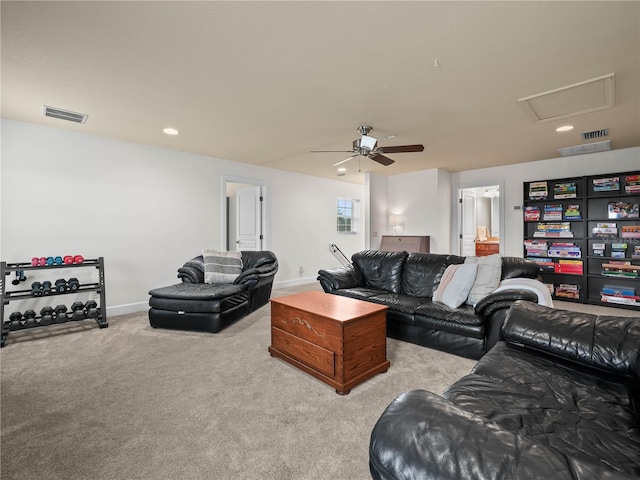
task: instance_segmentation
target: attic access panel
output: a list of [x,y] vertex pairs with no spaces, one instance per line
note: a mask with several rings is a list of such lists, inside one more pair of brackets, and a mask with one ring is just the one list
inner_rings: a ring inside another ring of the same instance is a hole
[[588,113],[613,107],[614,103],[614,73],[524,98],[517,100],[527,115],[536,123],[541,123]]

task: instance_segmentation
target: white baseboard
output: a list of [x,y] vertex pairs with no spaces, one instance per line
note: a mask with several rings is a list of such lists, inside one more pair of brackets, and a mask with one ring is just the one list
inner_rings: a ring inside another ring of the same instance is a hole
[[316,277],[305,277],[302,278],[277,282],[274,281],[273,288],[284,288],[313,283],[318,281]]
[[123,315],[140,312],[147,311],[149,307],[148,301],[146,302],[142,302],[123,305],[107,307],[107,318],[114,316]]

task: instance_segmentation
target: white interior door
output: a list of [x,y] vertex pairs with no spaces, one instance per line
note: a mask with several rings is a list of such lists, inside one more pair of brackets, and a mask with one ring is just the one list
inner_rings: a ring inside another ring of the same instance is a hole
[[262,186],[253,186],[240,189],[236,192],[236,250],[248,250],[257,251],[262,250]]
[[462,207],[461,211],[462,217],[462,232],[461,255],[464,256],[475,256],[476,219],[476,199],[475,192],[465,188],[462,192]]

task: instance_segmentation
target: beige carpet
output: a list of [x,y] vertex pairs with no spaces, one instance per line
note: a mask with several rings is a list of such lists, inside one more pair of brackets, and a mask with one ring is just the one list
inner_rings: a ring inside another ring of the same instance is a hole
[[[370,432],[382,411],[398,394],[411,389],[425,389],[438,393],[473,367],[473,361],[390,339],[387,348],[391,369],[354,388],[348,396],[338,396],[332,388],[269,355],[269,305],[216,334],[151,329],[146,313],[109,318],[110,328],[101,330],[90,321],[10,334],[6,347],[1,350],[1,479],[6,480],[59,480],[192,479],[356,480],[368,478],[368,445]],[[275,291],[274,296],[318,287],[313,285]]]

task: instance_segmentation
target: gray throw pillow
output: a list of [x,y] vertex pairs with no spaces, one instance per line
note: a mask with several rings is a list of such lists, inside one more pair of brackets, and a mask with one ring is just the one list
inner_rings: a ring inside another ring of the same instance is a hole
[[502,272],[502,256],[498,254],[480,257],[472,257],[470,256],[465,258],[465,264],[478,264],[478,269],[475,282],[465,303],[475,306],[481,299],[495,291],[499,284]]
[[239,251],[220,251],[208,249],[203,249],[202,253],[205,268],[204,273],[204,282],[210,284],[232,284],[242,271],[242,253]]
[[433,301],[438,301],[452,308],[457,308],[464,303],[475,281],[477,270],[477,265],[473,264],[457,264],[448,266],[443,274],[442,279],[433,297]]

